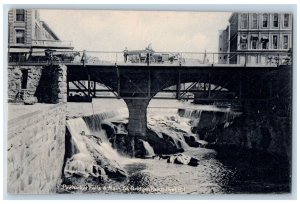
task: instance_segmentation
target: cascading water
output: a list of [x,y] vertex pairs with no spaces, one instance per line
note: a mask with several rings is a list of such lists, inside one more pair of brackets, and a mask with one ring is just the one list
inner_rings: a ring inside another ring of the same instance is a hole
[[[102,124],[111,125],[115,133],[124,135],[128,134],[124,124],[127,123],[126,117],[128,113],[126,110],[121,110],[108,113],[103,113],[90,116],[86,116],[82,118],[77,118],[68,120],[67,127],[72,137],[71,142],[72,156],[67,160],[64,171],[65,175],[70,177],[74,174],[80,175],[84,177],[90,177],[88,176],[96,177],[105,174],[103,170],[103,165],[111,165],[116,168],[123,168],[119,165],[123,165],[128,163],[128,158],[120,156],[116,149],[112,148],[111,141],[108,140],[106,133],[102,128]],[[189,149],[189,145],[184,140],[183,133],[193,134],[190,131],[189,119],[179,117],[176,113],[177,109],[167,111],[169,116],[163,116],[150,111],[148,120],[149,122],[149,127],[155,130],[159,135],[162,134],[168,135],[173,141],[177,148]],[[146,156],[150,157],[155,155],[153,147],[146,141],[141,140],[146,152]]]
[[154,156],[155,154],[153,149],[148,142],[144,141],[142,141],[145,148],[147,152],[147,156]]
[[76,173],[82,175],[83,177],[87,177],[93,173],[92,169],[96,162],[95,161],[88,150],[83,136],[82,137],[83,132],[85,134],[90,134],[90,133],[85,123],[82,119],[83,118],[76,118],[78,119],[73,119],[68,121],[67,123],[67,127],[69,131],[72,136],[71,142],[72,156],[66,163],[64,171],[65,176],[70,177],[68,176],[72,176],[73,173]]
[[[64,173],[70,180],[63,179],[64,184],[69,184],[73,186],[80,185],[86,186],[90,184],[102,187],[113,187],[109,190],[101,188],[96,192],[113,193],[176,193],[192,194],[246,192],[249,187],[254,188],[270,184],[263,181],[250,180],[248,183],[249,175],[245,176],[244,172],[249,172],[243,168],[240,175],[238,169],[245,164],[237,160],[232,160],[233,165],[224,165],[221,160],[217,157],[217,152],[212,149],[204,148],[208,146],[191,147],[187,138],[194,138],[194,142],[201,142],[197,137],[199,136],[192,131],[190,127],[198,127],[198,123],[202,123],[205,128],[212,123],[220,128],[224,123],[224,128],[231,125],[235,119],[240,113],[231,112],[227,109],[221,110],[215,107],[210,108],[209,106],[202,107],[198,106],[194,108],[187,104],[187,107],[181,108],[169,108],[163,109],[149,108],[147,113],[149,134],[142,140],[138,140],[140,147],[146,151],[146,157],[151,159],[134,159],[121,156],[116,149],[117,145],[122,146],[128,133],[126,129],[128,121],[128,111],[99,114],[68,120],[67,126],[72,138],[72,156],[66,161]],[[164,144],[166,149],[181,147],[185,152],[161,153],[156,151],[155,142],[161,148]],[[191,164],[191,158],[197,159],[199,163],[193,166]],[[123,175],[124,180],[116,180]],[[155,139],[149,141],[149,137],[155,137]],[[236,161],[238,165],[234,165]]]
[[119,163],[124,159],[113,149],[111,145],[107,140],[106,133],[98,127],[92,130],[88,127],[86,122],[81,118],[72,119],[67,121],[67,127],[72,137],[71,140],[72,147],[70,148],[75,150],[72,153],[72,157],[67,160],[64,170],[64,175],[67,177],[71,177],[75,174],[86,178],[91,177],[98,177],[100,176],[105,177],[107,172],[103,170],[108,168],[113,171],[117,171],[122,168]]

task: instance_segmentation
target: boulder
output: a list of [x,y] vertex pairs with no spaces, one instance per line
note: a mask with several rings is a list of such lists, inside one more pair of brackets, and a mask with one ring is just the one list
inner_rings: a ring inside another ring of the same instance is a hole
[[198,164],[199,160],[195,158],[182,154],[174,154],[176,155],[172,155],[167,158],[167,162],[170,163],[186,165],[194,166],[198,166]]
[[191,158],[192,157],[181,154],[179,154],[179,155],[175,157],[174,163],[178,164],[182,164],[186,165],[189,164],[189,163],[191,159]]
[[168,163],[174,163],[175,159],[175,156],[171,155],[167,160]]
[[193,166],[198,166],[199,165],[198,161],[199,163],[199,160],[192,157],[191,158],[188,164],[188,165]]
[[64,175],[66,178],[75,177],[79,177],[86,178],[90,177],[97,178],[105,178],[106,176],[104,169],[98,165],[97,164],[90,156],[82,153],[77,153],[67,160],[64,170]]
[[162,138],[154,131],[148,128],[147,133],[147,141],[153,149],[156,154],[170,154],[179,153],[185,151],[180,147],[178,147],[172,137],[164,133],[161,133],[161,134],[163,138]]
[[124,181],[128,176],[126,172],[122,169],[113,167],[113,166],[108,165],[104,167],[105,172],[107,176],[111,179],[118,181]]
[[184,135],[185,142],[191,147],[199,147],[200,145],[196,140],[194,136],[190,136]]

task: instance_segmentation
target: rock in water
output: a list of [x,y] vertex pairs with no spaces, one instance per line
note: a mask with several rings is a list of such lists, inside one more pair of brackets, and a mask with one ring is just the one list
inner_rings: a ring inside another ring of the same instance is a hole
[[196,140],[194,136],[190,136],[184,135],[184,138],[187,144],[191,147],[199,147],[200,145]]
[[118,168],[114,168],[114,167],[107,165],[109,166],[105,166],[104,169],[106,173],[109,178],[117,181],[121,181],[125,180],[128,176],[126,172],[122,169]]
[[173,163],[178,164],[194,166],[198,166],[198,164],[199,160],[195,158],[182,154],[174,154],[176,155],[172,155],[167,158],[167,162],[169,163]]
[[82,177],[86,178],[90,177],[94,177],[96,178],[101,177],[105,178],[106,176],[104,169],[97,165],[95,161],[90,157],[87,155],[80,153],[78,153],[74,155],[66,162],[66,165],[64,169],[64,174],[66,178],[74,177]]
[[189,161],[188,165],[193,166],[198,166],[199,165],[198,161],[199,163],[199,160],[192,157],[191,156],[190,163]]
[[175,156],[171,155],[167,160],[168,163],[174,163],[175,159]]
[[192,157],[181,154],[178,154],[180,155],[176,156],[174,163],[178,164],[182,164],[186,165],[189,164],[189,163],[191,159],[191,158]]

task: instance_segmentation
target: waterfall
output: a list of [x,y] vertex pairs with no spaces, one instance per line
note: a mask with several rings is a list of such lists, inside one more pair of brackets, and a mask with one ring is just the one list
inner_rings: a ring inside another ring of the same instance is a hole
[[82,117],[88,126],[89,129],[93,132],[97,132],[102,130],[101,125],[101,124],[104,120],[108,120],[114,118],[123,118],[124,121],[124,118],[128,117],[128,110],[126,109],[120,109],[120,110],[105,112],[99,113],[94,115],[86,116]]
[[79,152],[89,155],[94,156],[98,156],[92,154],[101,153],[105,157],[109,159],[117,162],[122,160],[121,156],[117,152],[117,151],[113,149],[107,138],[106,132],[101,129],[101,122],[103,117],[99,114],[97,115],[88,117],[72,119],[67,121],[68,125],[67,126],[72,136],[72,138],[76,147],[79,147]]
[[[79,153],[83,153],[84,154],[89,155],[89,151],[88,151],[86,146],[84,142],[84,138],[83,138],[82,134],[85,134],[90,135],[91,134],[85,123],[82,118],[75,118],[77,119],[72,119],[67,121],[67,127],[72,137],[71,144],[77,149]],[[73,154],[76,152],[72,152]]]
[[67,127],[72,137],[71,138],[72,150],[75,149],[77,150],[72,152],[72,157],[68,159],[65,166],[64,173],[66,177],[71,177],[73,173],[79,174],[80,175],[84,177],[88,177],[91,174],[93,174],[93,167],[97,164],[88,150],[84,140],[84,136],[81,135],[84,134],[90,134],[90,133],[85,123],[82,119],[83,118],[75,118],[77,119],[68,120],[67,123]]
[[192,116],[193,110],[187,109],[184,111],[184,113],[183,117],[186,118],[191,118]]
[[147,156],[154,156],[155,154],[153,149],[148,142],[142,140],[144,147],[145,148],[147,152]]
[[100,117],[100,115],[96,115],[88,119],[79,118],[71,119],[67,121],[67,127],[71,135],[71,143],[73,147],[70,148],[75,150],[72,153],[72,157],[68,159],[65,166],[64,173],[66,177],[71,177],[75,173],[84,177],[92,176],[96,177],[103,173],[103,169],[98,163],[105,166],[109,165],[115,168],[120,168],[119,164],[122,163],[123,158],[112,147],[107,138],[105,131],[101,129],[101,124],[102,118],[107,116],[107,115]]
[[188,109],[190,108],[186,109],[180,108],[177,113],[178,115],[184,118],[193,119],[197,119],[201,117],[202,109]]
[[[106,131],[102,129],[102,124],[109,125],[114,134],[120,135],[124,135],[128,134],[126,127],[128,113],[127,109],[116,111],[106,112],[80,118],[71,119],[67,121],[67,127],[71,135],[72,153],[72,157],[67,160],[64,171],[66,176],[75,173],[82,175],[85,177],[99,175],[103,169],[103,165],[110,165],[115,168],[119,168],[119,165],[123,165],[130,160],[122,156],[113,148],[111,142],[115,142],[110,135],[109,142],[106,133]],[[191,127],[197,127],[203,113],[204,109],[193,109],[189,107],[186,109],[182,108],[178,109],[169,109],[165,112],[157,109],[153,109],[148,110],[148,127],[157,133],[157,138],[169,140],[178,148],[182,148],[186,150],[190,148],[186,141],[189,137],[194,136],[197,141],[197,136],[191,131]],[[226,121],[225,128],[240,114],[226,111],[220,111],[224,113],[222,121]],[[142,141],[148,156],[154,156],[155,152],[151,146],[147,141]]]

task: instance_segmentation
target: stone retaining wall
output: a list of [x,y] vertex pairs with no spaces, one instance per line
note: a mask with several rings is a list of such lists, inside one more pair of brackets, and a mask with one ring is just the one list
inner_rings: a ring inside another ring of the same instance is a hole
[[[43,67],[41,66],[8,66],[8,102],[23,102],[24,98],[27,96],[34,96],[40,80],[42,73]],[[26,88],[22,88],[21,84],[22,84],[23,75],[22,71],[24,71],[25,69],[28,73]]]
[[8,124],[7,153],[7,185],[8,193],[15,194],[41,194],[56,193],[56,186],[60,179],[64,160],[65,146],[66,104],[58,104],[47,108],[47,109],[29,113],[15,119],[9,120]]
[[[67,85],[66,81],[67,75],[67,67],[61,63],[60,65],[46,66],[8,66],[8,102],[17,103],[23,102],[27,99],[35,98],[36,102],[51,103],[67,102]],[[28,73],[26,82],[23,88],[22,86],[22,82],[26,76],[24,76],[24,71]]]

